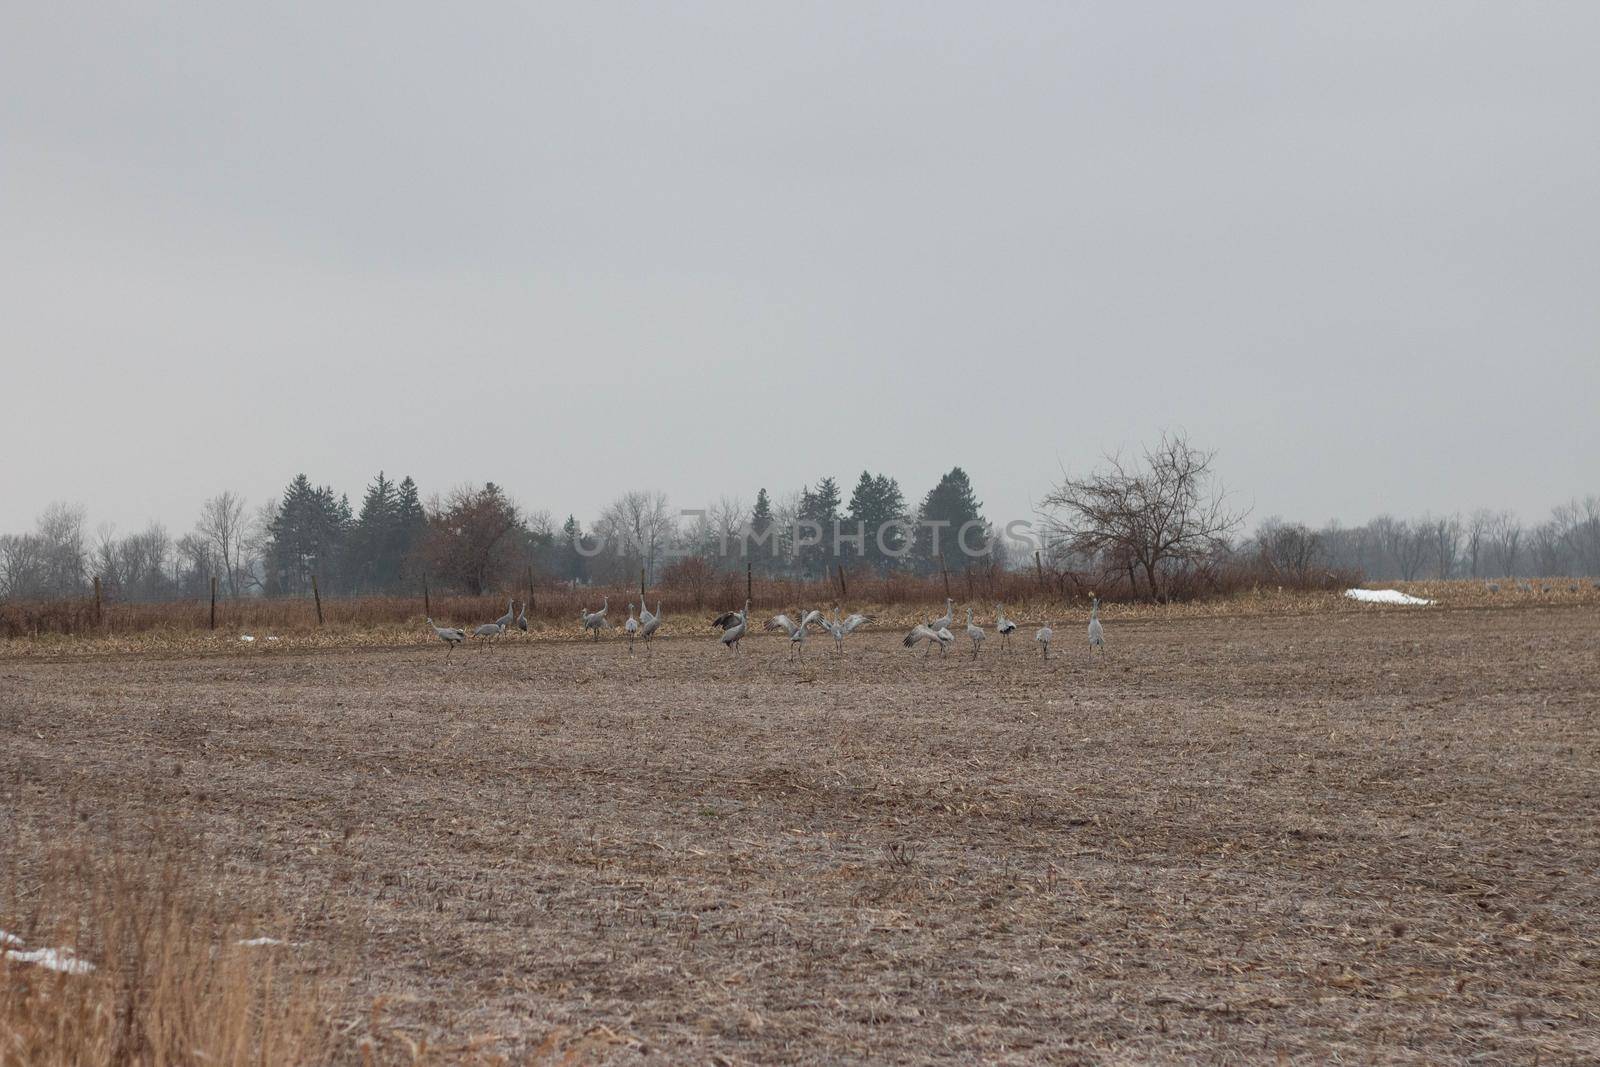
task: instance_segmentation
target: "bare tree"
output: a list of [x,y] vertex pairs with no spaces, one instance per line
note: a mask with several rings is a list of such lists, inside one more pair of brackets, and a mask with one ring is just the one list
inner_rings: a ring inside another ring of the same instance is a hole
[[1562,574],[1567,568],[1562,564],[1565,545],[1564,529],[1557,520],[1548,520],[1530,530],[1527,537],[1528,547],[1536,574],[1547,577]]
[[1139,461],[1128,462],[1118,455],[1107,455],[1104,469],[1082,478],[1065,477],[1042,501],[1042,507],[1076,552],[1096,557],[1120,556],[1144,575],[1152,600],[1166,599],[1165,584],[1176,574],[1190,574],[1227,546],[1245,516],[1228,508],[1225,490],[1217,483],[1212,469],[1215,453],[1193,447],[1183,434],[1163,434],[1156,446],[1144,449]]
[[1514,513],[1509,511],[1501,511],[1494,514],[1489,521],[1487,536],[1491,556],[1498,574],[1504,577],[1514,576],[1524,533],[1524,528]]
[[661,492],[636,490],[623,494],[604,509],[598,525],[607,539],[628,563],[631,572],[634,566],[641,565],[645,568],[647,583],[654,583],[657,562],[676,531],[676,520],[669,510],[667,496]]
[[230,596],[240,596],[240,576],[248,532],[244,497],[230,490],[226,490],[204,502],[194,535],[210,546],[213,558],[219,562]]
[[738,496],[723,496],[709,508],[708,517],[715,542],[713,561],[718,568],[729,569],[746,548],[743,536],[749,517],[749,509]]
[[1463,536],[1463,527],[1459,514],[1422,520],[1426,527],[1436,576],[1441,579],[1448,579],[1458,564]]
[[1275,581],[1300,587],[1310,584],[1311,573],[1320,566],[1323,558],[1322,537],[1304,524],[1286,522],[1274,516],[1264,521],[1258,529],[1255,538],[1258,557],[1265,570]]
[[1466,550],[1470,565],[1471,577],[1481,577],[1481,564],[1486,561],[1489,546],[1490,532],[1494,516],[1489,510],[1480,508],[1472,513],[1466,528]]

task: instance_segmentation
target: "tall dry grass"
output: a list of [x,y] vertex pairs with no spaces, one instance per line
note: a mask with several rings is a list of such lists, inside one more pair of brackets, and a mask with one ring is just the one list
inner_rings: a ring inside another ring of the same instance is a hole
[[[865,570],[819,580],[757,578],[750,587],[753,608],[759,612],[840,605],[847,611],[858,605],[915,608],[941,604],[947,595],[962,603],[1086,603],[1092,592],[1108,602],[1138,600],[1144,590],[1131,588],[1126,573],[1097,574],[1005,569],[985,566],[935,576],[877,575]],[[426,610],[440,625],[469,625],[492,620],[504,612],[508,598],[527,603],[530,619],[559,626],[573,623],[581,612],[597,608],[605,596],[620,618],[628,602],[640,600],[638,586],[617,586],[514,588],[479,597],[452,595],[412,596],[323,597],[323,629],[369,629],[418,623]],[[0,638],[96,634],[137,634],[162,630],[188,632],[209,629],[210,602],[193,600],[160,603],[106,602],[97,613],[92,597],[42,602],[0,602]],[[674,617],[741,607],[746,595],[745,575],[675,567],[644,598]],[[310,597],[218,599],[218,630],[284,634],[304,633],[318,628],[316,605]],[[1177,584],[1170,592],[1183,601],[1234,595],[1263,583],[1261,576],[1246,568],[1220,570]],[[1359,575],[1318,573],[1306,581],[1306,590],[1327,590],[1359,583]]]
[[294,973],[280,958],[283,948],[238,944],[255,933],[224,894],[206,882],[204,856],[171,839],[151,849],[104,854],[84,839],[66,846],[51,848],[24,869],[13,852],[0,898],[0,927],[22,943],[8,946],[16,952],[56,949],[58,962],[75,961],[85,965],[79,974],[8,956],[0,960],[0,1065],[11,1067],[195,1064],[220,1065],[324,1063],[334,1048],[318,984]]

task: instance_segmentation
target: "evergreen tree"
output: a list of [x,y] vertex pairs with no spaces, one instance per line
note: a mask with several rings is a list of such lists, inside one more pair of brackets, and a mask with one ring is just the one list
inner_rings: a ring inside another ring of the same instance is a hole
[[772,531],[773,511],[768,491],[764,487],[759,489],[751,515],[749,526],[751,536],[743,546],[756,572],[767,573],[772,572],[775,561],[772,540],[777,534]]
[[399,485],[396,498],[395,539],[394,557],[399,561],[401,578],[413,578],[413,572],[422,569],[418,559],[428,527],[426,512],[420,498],[418,487],[411,477],[407,475]]
[[286,490],[278,511],[268,528],[270,542],[267,553],[267,587],[269,592],[303,596],[310,592],[310,579],[314,574],[325,587],[332,589],[341,581],[339,564],[346,534],[351,524],[351,511],[347,497],[336,499],[330,486],[314,487],[303,473],[293,480]]
[[[938,570],[940,553],[949,560],[962,551],[958,539],[963,526],[970,522],[984,523],[980,504],[976,497],[967,474],[959,467],[953,467],[924,498],[919,515],[920,524],[916,532],[918,562],[925,572]],[[983,535],[969,533],[966,538],[967,545],[975,549],[986,542],[987,526]],[[931,523],[940,524],[936,532]]]
[[584,543],[584,537],[580,523],[570,513],[562,528],[559,557],[561,577],[569,581],[582,582],[587,580],[587,559],[579,550]]
[[381,470],[375,480],[369,485],[349,539],[345,576],[354,592],[389,592],[399,583],[401,558],[396,554],[399,547],[399,495],[395,485]]
[[[826,477],[819,482],[816,490],[803,489],[797,519],[815,523],[822,533],[819,543],[800,546],[798,563],[803,573],[810,579],[826,573],[832,558],[834,539],[838,529],[840,494],[836,481],[831,477]],[[805,532],[806,537],[811,537],[814,533],[808,528]]]
[[[905,520],[905,505],[903,495],[896,480],[885,475],[874,476],[864,469],[851,497],[846,533],[853,537],[859,535],[865,539],[858,552],[852,544],[847,546],[853,554],[870,562],[880,574],[886,573],[897,564],[906,539],[903,528],[887,525]],[[879,535],[882,530],[881,548]]]

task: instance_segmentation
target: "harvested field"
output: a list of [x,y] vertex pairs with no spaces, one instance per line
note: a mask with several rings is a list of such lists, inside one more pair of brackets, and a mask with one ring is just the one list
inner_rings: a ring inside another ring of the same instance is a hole
[[1042,663],[1030,639],[1003,654],[993,634],[979,660],[904,651],[893,633],[854,634],[840,663],[822,637],[795,663],[779,639],[751,639],[737,660],[708,637],[676,637],[630,659],[624,643],[531,642],[446,653],[444,646],[0,660],[0,816],[16,891],[0,903],[0,927],[14,930],[46,842],[72,834],[120,835],[126,844],[158,820],[203,840],[221,891],[268,904],[285,959],[347,976],[344,995],[328,1004],[353,1056],[364,1039],[382,1056],[409,1056],[402,1034],[443,1054],[601,1062],[1329,1062],[1596,1062],[1600,1044],[1600,610],[1578,603],[1465,610],[1379,608],[1239,617],[1108,617],[1109,656],[1087,664],[1080,622],[1057,621],[1059,655]]

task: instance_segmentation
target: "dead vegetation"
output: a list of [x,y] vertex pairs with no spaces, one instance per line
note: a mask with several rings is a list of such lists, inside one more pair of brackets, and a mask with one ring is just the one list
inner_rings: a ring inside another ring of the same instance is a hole
[[265,886],[299,978],[346,960],[350,984],[321,990],[338,1058],[608,1062],[1196,1062],[1590,1062],[1600,1056],[1600,802],[1594,768],[1600,765],[1600,617],[1588,598],[1505,611],[1474,595],[1462,608],[1392,609],[1352,605],[1208,615],[1178,607],[1107,612],[1109,656],[1087,666],[1078,624],[1057,616],[1059,658],[987,648],[978,661],[907,653],[889,633],[859,635],[842,664],[816,645],[796,664],[777,640],[755,638],[738,661],[708,639],[663,641],[653,659],[613,644],[550,643],[455,652],[413,638],[396,650],[0,661],[2,825],[23,873],[41,863],[40,842],[80,821],[91,832],[157,809],[220,855],[213,891],[235,902]]

